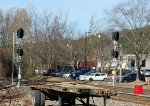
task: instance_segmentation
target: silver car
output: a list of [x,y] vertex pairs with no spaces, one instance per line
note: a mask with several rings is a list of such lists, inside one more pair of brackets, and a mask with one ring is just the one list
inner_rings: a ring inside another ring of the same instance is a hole
[[78,75],[80,76],[76,79],[79,80],[83,81],[87,79],[85,78],[90,75],[92,73],[96,73],[94,72],[89,72],[87,73],[82,75]]
[[141,70],[142,74],[144,74],[145,77],[150,77],[150,69],[143,69],[145,70]]
[[97,81],[95,80],[107,81],[108,79],[108,75],[105,73],[92,73],[85,78],[85,79],[89,81],[94,81],[92,80]]

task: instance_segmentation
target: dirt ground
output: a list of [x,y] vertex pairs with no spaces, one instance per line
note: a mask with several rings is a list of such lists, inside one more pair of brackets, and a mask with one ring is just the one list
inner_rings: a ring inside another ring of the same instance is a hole
[[[20,92],[20,96],[19,96],[15,98],[11,98],[3,99],[0,100],[0,106],[32,106],[32,97],[31,90],[29,86],[22,86],[18,88],[16,87],[14,87],[11,89],[0,91],[0,95],[1,97],[4,96],[4,98],[7,96],[10,97],[8,96],[16,93],[16,92]],[[107,106],[112,106],[112,103],[115,106],[139,106],[135,103],[124,102],[108,99],[107,98],[106,105]],[[140,83],[134,82],[130,82],[132,83],[115,83],[115,86],[122,86],[127,87],[127,86],[132,88],[135,84],[138,84],[143,85],[144,89],[148,89],[150,88],[150,84],[149,86],[144,82],[138,82]],[[90,98],[90,102],[91,104],[95,104],[95,106],[103,106],[103,98]],[[45,106],[58,106],[58,101],[52,101],[46,100],[46,102]],[[61,82],[65,80],[66,82],[66,79],[62,78],[46,78],[46,81],[50,81]],[[111,82],[91,82],[89,83],[94,83],[96,85],[100,83],[102,84],[103,83],[103,84],[112,85],[112,83]],[[37,80],[42,80],[42,78],[37,76],[36,77],[32,77],[30,80],[34,81]],[[77,99],[76,102],[76,103],[80,103]],[[138,105],[141,106],[145,106],[143,105]]]

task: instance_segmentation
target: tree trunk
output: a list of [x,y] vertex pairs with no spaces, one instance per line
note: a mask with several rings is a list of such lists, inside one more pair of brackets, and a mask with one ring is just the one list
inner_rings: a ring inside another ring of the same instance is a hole
[[137,56],[136,58],[136,72],[137,70],[136,82],[139,82],[140,81],[139,77],[140,71],[140,60]]

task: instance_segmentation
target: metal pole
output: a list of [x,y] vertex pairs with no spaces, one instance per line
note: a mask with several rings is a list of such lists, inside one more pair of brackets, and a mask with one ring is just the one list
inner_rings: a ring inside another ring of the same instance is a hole
[[100,63],[101,65],[100,67],[101,71],[100,69],[101,73],[103,70],[103,66],[102,62],[103,64],[102,58],[103,60],[102,51],[102,43],[101,36],[102,38],[101,34],[101,32],[98,36],[100,40],[99,41],[99,50],[100,54],[99,52],[100,56]]
[[115,86],[115,76],[114,74],[112,78],[113,80],[113,86]]
[[85,63],[85,69],[87,69],[87,62],[86,49],[86,45],[87,41],[86,37],[87,31],[85,34],[85,59],[84,57],[85,61],[84,59]]
[[14,72],[14,68],[15,58],[15,52],[14,54],[15,50],[15,44],[16,40],[14,32],[13,33],[13,45],[12,58],[12,84],[13,86],[13,81],[14,75],[13,77]]
[[73,53],[72,46],[70,46],[71,58],[71,67],[73,68],[74,63],[73,65],[74,62],[73,55]]
[[[114,51],[118,50],[117,49],[117,45],[118,45],[117,41],[114,40],[113,42],[114,44]],[[113,73],[113,86],[115,86],[115,77]],[[117,61],[117,59],[116,58],[112,58],[114,59],[114,63],[116,64],[117,62],[117,64],[116,67],[116,69],[118,64]],[[115,71],[116,71],[116,70],[115,69]]]
[[119,63],[120,71],[120,75],[119,82],[121,82],[122,76],[122,45],[120,43],[120,54],[119,58],[120,56]]
[[96,57],[96,70],[98,73],[98,54]]
[[[103,71],[103,68],[102,65],[104,65],[102,64],[102,59],[103,57],[102,57],[102,43],[100,42],[100,57],[101,57],[100,62],[101,62],[101,73]],[[101,41],[101,40],[100,40]]]
[[[21,56],[19,56],[19,53],[17,57],[19,65],[18,70],[18,82],[17,87],[20,87],[21,74],[21,66],[20,62],[21,60]],[[21,40],[20,38],[19,41],[19,47],[20,49]]]
[[20,74],[21,67],[19,65],[19,67],[18,71],[19,69],[18,74],[18,82],[17,87],[20,87],[20,85],[21,73]]

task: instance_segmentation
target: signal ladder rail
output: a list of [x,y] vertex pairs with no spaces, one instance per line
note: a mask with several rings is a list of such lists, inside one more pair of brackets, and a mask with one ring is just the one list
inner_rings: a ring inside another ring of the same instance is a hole
[[[32,85],[30,86],[32,90],[33,100],[33,105],[36,106],[45,106],[45,100],[57,100],[59,102],[59,106],[76,106],[75,99],[76,101],[76,99],[80,101],[82,106],[94,106],[94,104],[90,104],[89,101],[90,101],[90,97],[103,97],[104,99],[104,106],[106,106],[106,100],[113,96],[117,95],[118,94],[114,91],[101,88],[90,85],[76,83],[74,82],[68,82],[54,83],[52,82],[48,84],[36,85]],[[85,99],[86,101],[82,100]]]

